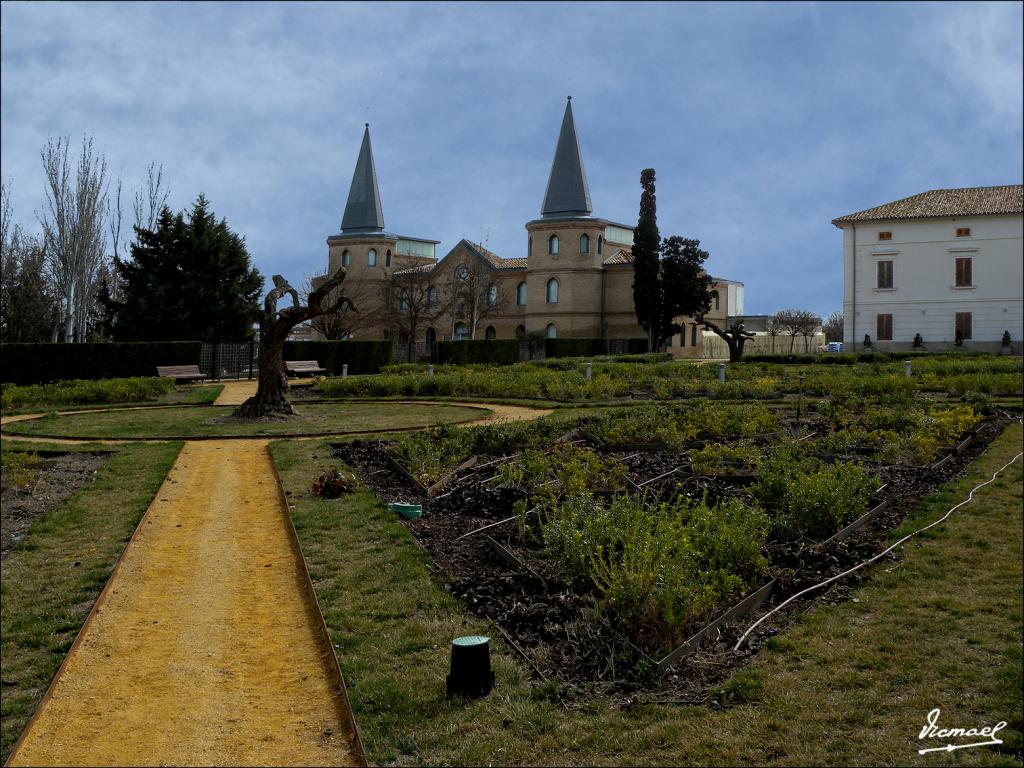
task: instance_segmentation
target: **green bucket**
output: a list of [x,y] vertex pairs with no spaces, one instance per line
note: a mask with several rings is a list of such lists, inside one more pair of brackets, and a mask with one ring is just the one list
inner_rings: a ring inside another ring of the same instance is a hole
[[389,508],[404,518],[409,519],[419,519],[422,515],[422,505],[420,504],[397,502],[393,502],[389,504]]

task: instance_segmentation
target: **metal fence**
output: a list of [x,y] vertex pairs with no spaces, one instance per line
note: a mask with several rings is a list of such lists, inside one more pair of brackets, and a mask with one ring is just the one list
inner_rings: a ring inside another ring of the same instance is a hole
[[199,367],[202,373],[212,380],[227,379],[254,379],[258,373],[258,343],[254,341],[243,343],[204,343],[201,350]]

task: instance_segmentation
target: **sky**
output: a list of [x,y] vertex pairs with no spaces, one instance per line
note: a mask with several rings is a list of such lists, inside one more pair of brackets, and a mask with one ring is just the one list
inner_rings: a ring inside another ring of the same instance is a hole
[[370,128],[387,232],[440,240],[439,257],[466,237],[505,257],[526,256],[526,223],[539,215],[567,95],[571,96],[595,217],[636,224],[642,168],[656,168],[659,231],[701,240],[711,274],[744,282],[747,314],[767,314],[792,306],[826,315],[842,304],[842,238],[831,219],[930,189],[1022,183],[1022,5],[1018,3],[273,3],[1,3],[0,12],[0,174],[10,187],[15,220],[33,232],[46,202],[40,150],[49,137],[70,136],[74,149],[89,135],[130,198],[151,163],[162,164],[173,210],[186,209],[202,191],[233,230],[244,236],[254,263],[266,277],[277,272],[294,282],[327,271],[327,236],[338,232],[365,122]]

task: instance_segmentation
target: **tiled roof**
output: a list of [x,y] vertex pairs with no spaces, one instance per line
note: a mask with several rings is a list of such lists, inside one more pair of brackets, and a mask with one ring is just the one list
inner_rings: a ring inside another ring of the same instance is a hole
[[1022,185],[932,190],[834,219],[832,223],[838,225],[844,222],[875,221],[994,214],[1020,214],[1024,209],[1022,205]]
[[437,265],[434,261],[430,263],[393,271],[392,275],[395,276],[419,273],[428,273],[433,271]]
[[524,258],[503,258],[486,249],[480,244],[465,240],[461,241],[466,245],[467,249],[474,252],[491,267],[497,270],[520,269],[525,269],[528,261]]
[[619,265],[632,264],[634,261],[632,254],[622,249],[620,249],[617,253],[604,260],[603,265]]

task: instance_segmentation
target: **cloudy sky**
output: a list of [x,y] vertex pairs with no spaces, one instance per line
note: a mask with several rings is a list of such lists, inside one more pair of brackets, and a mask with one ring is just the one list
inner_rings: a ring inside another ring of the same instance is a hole
[[506,257],[526,256],[525,223],[539,213],[565,102],[571,94],[596,217],[636,223],[642,168],[656,168],[660,232],[699,238],[710,253],[710,272],[746,283],[746,312],[766,314],[791,305],[825,314],[842,306],[841,235],[829,222],[838,216],[932,188],[1022,183],[1022,6],[1018,3],[929,4],[408,3],[2,3],[0,7],[1,176],[13,189],[14,218],[33,231],[44,202],[40,149],[49,136],[91,137],[127,190],[138,186],[150,161],[163,165],[175,211],[188,206],[201,191],[246,241],[259,270],[297,279],[326,270],[326,237],[338,230],[365,121],[370,124],[387,230],[441,241],[441,256],[465,236]]

